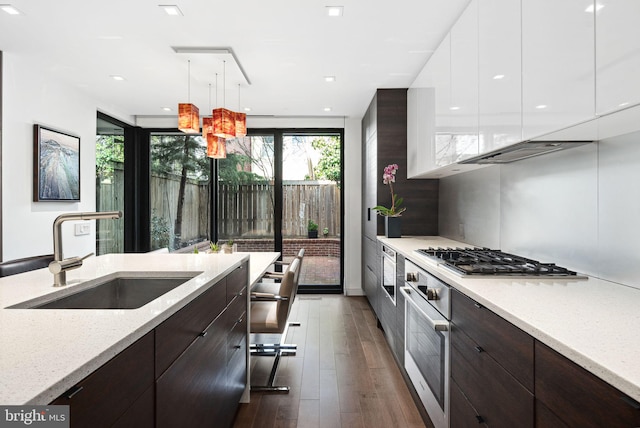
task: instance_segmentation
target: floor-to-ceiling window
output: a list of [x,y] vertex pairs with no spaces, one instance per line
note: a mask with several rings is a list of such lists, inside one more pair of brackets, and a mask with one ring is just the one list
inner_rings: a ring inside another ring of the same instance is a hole
[[[104,115],[98,113],[96,139],[96,211],[122,211],[125,216],[124,210],[124,126]],[[112,253],[124,253],[124,219],[120,221],[106,220],[96,220],[96,251],[97,255]]]
[[210,240],[209,235],[210,193],[209,188],[210,160],[206,155],[206,143],[200,135],[190,135],[182,133],[154,133],[150,136],[150,174],[149,185],[150,207],[150,250],[166,248],[172,251]]

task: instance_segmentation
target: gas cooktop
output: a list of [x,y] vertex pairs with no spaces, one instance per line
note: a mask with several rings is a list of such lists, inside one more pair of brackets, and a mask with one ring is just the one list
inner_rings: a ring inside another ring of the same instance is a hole
[[459,274],[464,275],[523,276],[577,276],[575,272],[551,263],[545,263],[496,250],[484,248],[458,248],[454,249],[440,248],[417,249],[416,252],[435,260],[439,263]]

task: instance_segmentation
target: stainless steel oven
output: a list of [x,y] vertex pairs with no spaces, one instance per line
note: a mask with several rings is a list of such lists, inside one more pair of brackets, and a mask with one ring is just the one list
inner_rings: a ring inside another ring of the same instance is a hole
[[395,306],[396,303],[395,293],[396,287],[396,252],[392,249],[384,245],[382,247],[382,266],[381,285],[384,293],[388,295]]
[[449,286],[428,273],[410,261],[405,259],[405,284],[399,288],[405,299],[405,369],[435,427],[440,428],[447,428],[449,424],[450,328],[450,291]]

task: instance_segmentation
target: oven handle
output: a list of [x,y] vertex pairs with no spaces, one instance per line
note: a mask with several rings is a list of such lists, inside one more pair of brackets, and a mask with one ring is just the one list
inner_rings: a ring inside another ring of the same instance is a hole
[[423,317],[429,321],[435,331],[449,331],[449,322],[447,321],[434,320],[422,310],[419,306],[415,304],[411,295],[412,291],[413,291],[411,287],[399,287],[400,291],[404,296],[406,301],[410,303]]

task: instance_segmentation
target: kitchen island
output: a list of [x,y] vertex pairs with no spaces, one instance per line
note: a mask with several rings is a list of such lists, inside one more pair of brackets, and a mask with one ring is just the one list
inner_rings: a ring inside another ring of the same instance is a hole
[[419,248],[438,247],[454,248],[471,246],[464,243],[440,237],[406,237],[393,239],[378,237],[379,241],[395,250],[430,273],[511,323],[542,343],[636,400],[640,401],[640,320],[640,289],[635,288],[588,276],[543,278],[527,277],[463,277],[440,265],[435,261],[416,252]]
[[150,272],[167,272],[168,277],[174,272],[188,272],[196,274],[193,278],[138,309],[7,309],[11,306],[58,292],[62,289],[52,287],[52,275],[46,268],[0,279],[0,403],[4,405],[47,404],[151,331],[243,264],[249,262],[248,285],[255,283],[277,258],[279,253],[266,253],[202,254],[112,254],[86,259],[82,267],[68,272],[66,290],[73,291],[73,286],[118,272],[125,272],[143,276]]

